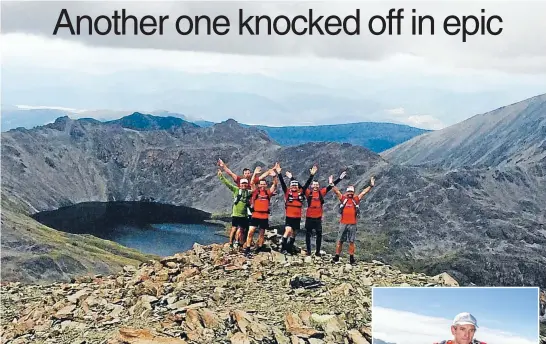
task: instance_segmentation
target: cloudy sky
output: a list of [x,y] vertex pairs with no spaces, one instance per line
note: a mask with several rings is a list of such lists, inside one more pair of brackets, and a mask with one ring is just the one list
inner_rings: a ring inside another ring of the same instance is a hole
[[475,338],[488,343],[503,344],[526,344],[537,343],[538,337],[538,288],[468,288],[374,288],[373,293],[372,328],[373,336],[390,343],[399,344],[415,344],[432,343],[447,339],[452,339],[450,328],[453,319],[459,312],[469,312],[477,318],[479,328],[476,333]]
[[[308,2],[152,2],[136,1],[123,3],[87,1],[64,2],[42,1],[2,2],[2,103],[12,105],[59,107],[81,110],[155,111],[165,110],[212,121],[220,121],[230,118],[249,124],[282,125],[301,125],[375,121],[401,123],[428,129],[440,129],[475,115],[546,92],[546,25],[541,16],[546,10],[546,3],[534,1],[526,3],[450,1],[426,2]],[[244,15],[285,15],[290,18],[300,15],[308,16],[311,8],[314,17],[336,15],[345,18],[360,9],[360,34],[331,36],[311,35],[267,35],[263,24],[261,35],[238,34],[239,8]],[[89,35],[87,31],[75,36],[63,27],[55,37],[53,31],[64,7],[75,27],[77,15],[110,16],[122,9],[140,19],[145,15],[166,16],[163,35]],[[486,16],[499,15],[504,22],[492,22],[492,29],[503,28],[501,35],[469,36],[464,43],[461,36],[444,34],[443,21],[448,15],[482,15],[481,8]],[[230,31],[225,35],[206,35],[206,26],[200,26],[200,35],[179,35],[176,30],[176,19],[182,15],[226,16],[230,22]],[[390,8],[404,9],[400,35],[371,35],[367,23],[373,15],[387,15]],[[434,17],[434,36],[426,23],[423,36],[411,35],[411,10]]]

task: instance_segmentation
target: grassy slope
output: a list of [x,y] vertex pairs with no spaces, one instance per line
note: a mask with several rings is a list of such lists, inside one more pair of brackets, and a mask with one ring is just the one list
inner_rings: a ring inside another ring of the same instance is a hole
[[101,239],[88,235],[79,235],[62,232],[41,224],[24,213],[17,205],[2,197],[2,282],[17,280],[26,283],[36,283],[40,279],[47,283],[59,279],[68,280],[73,276],[85,274],[108,274],[119,270],[125,265],[138,265],[143,262],[157,257],[140,253],[136,250],[125,247],[114,242]]

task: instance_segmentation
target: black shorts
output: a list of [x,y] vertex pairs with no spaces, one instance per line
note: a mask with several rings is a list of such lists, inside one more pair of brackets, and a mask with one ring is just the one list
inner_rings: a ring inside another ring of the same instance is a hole
[[244,229],[248,229],[249,224],[249,220],[248,217],[234,217],[236,216],[232,217],[232,227],[240,227]]
[[264,219],[252,218],[249,225],[260,229],[269,229],[269,223],[268,219]]
[[296,231],[300,229],[301,223],[301,218],[296,218],[286,217],[285,224],[285,226],[288,226],[292,228],[292,230]]
[[321,232],[322,230],[322,219],[320,218],[306,218],[305,223],[305,227],[307,231],[311,231],[314,230],[317,232]]

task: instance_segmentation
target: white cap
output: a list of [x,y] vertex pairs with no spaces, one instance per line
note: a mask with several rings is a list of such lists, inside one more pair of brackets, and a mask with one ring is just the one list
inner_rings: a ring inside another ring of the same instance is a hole
[[454,326],[459,325],[473,325],[477,328],[478,328],[477,321],[475,317],[471,314],[467,312],[465,312],[458,314],[454,319],[453,324]]
[[240,180],[240,183],[248,183],[248,180],[244,178]]
[[350,187],[347,187],[346,191],[349,192],[351,191],[354,192],[354,187],[352,186],[348,186]]
[[298,186],[299,185],[298,181],[294,180],[290,182],[290,186]]

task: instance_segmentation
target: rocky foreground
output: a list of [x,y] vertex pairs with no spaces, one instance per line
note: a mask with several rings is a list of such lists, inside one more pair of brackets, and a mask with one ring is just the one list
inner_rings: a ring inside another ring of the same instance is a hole
[[323,257],[285,256],[275,251],[260,253],[250,258],[231,251],[227,245],[203,246],[196,244],[192,250],[156,261],[150,261],[138,267],[126,266],[119,275],[81,277],[69,283],[59,283],[48,285],[23,285],[15,282],[2,286],[1,335],[2,343],[69,343],[138,344],[226,343],[239,344],[262,343],[297,344],[342,343],[371,343],[371,287],[376,286],[432,286],[458,285],[447,273],[432,277],[421,274],[402,274],[399,270],[377,261],[348,265],[346,256],[339,265],[331,263],[329,254]]

